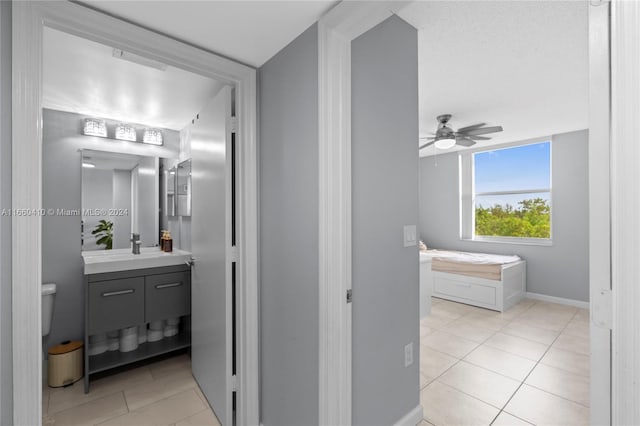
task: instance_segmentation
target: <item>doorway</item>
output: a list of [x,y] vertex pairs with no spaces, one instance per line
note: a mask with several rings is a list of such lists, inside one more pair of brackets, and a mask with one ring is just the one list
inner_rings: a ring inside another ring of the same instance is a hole
[[[44,4],[20,3],[13,6],[14,80],[13,109],[13,206],[42,209],[42,129],[41,125],[42,97],[42,35],[45,26],[125,50],[142,53],[146,56],[167,64],[218,80],[235,87],[238,122],[237,142],[238,180],[238,243],[237,300],[238,351],[236,355],[238,366],[236,400],[237,424],[253,424],[258,422],[258,397],[257,274],[256,231],[257,215],[255,139],[255,70],[110,17],[73,3]],[[14,357],[14,423],[19,424],[39,424],[41,420],[40,386],[42,382],[41,364],[41,298],[40,294],[42,261],[39,255],[35,263],[32,253],[41,253],[41,217],[16,217],[13,222],[13,336],[26,336],[12,341]],[[32,168],[34,157],[37,165],[36,170]]]

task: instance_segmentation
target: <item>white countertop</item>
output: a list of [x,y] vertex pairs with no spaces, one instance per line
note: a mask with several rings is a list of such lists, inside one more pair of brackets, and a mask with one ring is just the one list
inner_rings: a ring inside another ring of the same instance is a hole
[[82,254],[85,275],[91,274],[112,272],[148,268],[176,265],[182,264],[191,259],[191,253],[186,251],[175,249],[169,253],[161,251],[159,247],[141,248],[141,253],[137,255],[132,254],[131,248],[125,249],[102,250],[90,251],[83,251]]

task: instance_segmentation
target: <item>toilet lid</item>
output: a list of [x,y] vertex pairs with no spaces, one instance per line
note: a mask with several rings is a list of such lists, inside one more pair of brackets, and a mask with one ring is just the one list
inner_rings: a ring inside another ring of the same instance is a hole
[[47,283],[42,285],[42,295],[50,295],[56,293],[56,284],[54,283]]

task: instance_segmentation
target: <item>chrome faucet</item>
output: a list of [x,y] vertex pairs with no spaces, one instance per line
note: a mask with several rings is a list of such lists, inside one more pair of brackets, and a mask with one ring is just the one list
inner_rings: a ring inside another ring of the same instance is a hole
[[132,233],[132,237],[130,241],[132,242],[132,254],[140,254],[141,241],[140,240],[140,234],[136,233]]

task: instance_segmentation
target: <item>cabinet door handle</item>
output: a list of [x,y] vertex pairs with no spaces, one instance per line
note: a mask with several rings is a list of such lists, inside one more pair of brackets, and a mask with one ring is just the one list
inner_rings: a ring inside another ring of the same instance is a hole
[[109,292],[105,292],[100,295],[103,297],[108,297],[121,295],[134,293],[136,291],[133,289],[128,289],[126,290],[115,291]]
[[158,289],[163,289],[168,288],[177,287],[182,285],[182,282],[178,282],[174,283],[164,284],[155,285],[155,288]]

